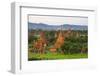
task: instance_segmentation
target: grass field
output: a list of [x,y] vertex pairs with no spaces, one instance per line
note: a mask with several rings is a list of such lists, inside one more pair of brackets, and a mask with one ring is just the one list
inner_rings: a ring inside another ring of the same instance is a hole
[[29,61],[36,60],[49,60],[62,59],[77,59],[84,58],[88,58],[88,55],[86,53],[82,54],[68,54],[70,55],[66,54],[68,55],[58,54],[54,54],[50,53],[44,54],[35,54],[31,52],[29,52],[28,55],[28,59]]

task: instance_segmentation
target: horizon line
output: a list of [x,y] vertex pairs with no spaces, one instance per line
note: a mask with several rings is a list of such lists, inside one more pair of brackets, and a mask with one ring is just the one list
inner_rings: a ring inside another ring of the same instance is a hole
[[[58,24],[60,25],[55,24],[51,24],[43,23],[39,22],[39,23],[34,23],[36,24],[42,24],[49,25],[53,26],[51,25],[57,26],[66,25],[64,24]],[[87,25],[83,25],[79,24],[81,25],[77,24],[69,24],[65,23],[68,25],[72,25],[79,26],[89,26]],[[28,23],[33,23],[35,22],[29,22],[28,20]]]

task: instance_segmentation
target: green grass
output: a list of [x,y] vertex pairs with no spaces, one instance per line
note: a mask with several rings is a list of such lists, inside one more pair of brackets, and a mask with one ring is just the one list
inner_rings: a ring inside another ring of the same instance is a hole
[[58,54],[54,54],[50,53],[44,54],[35,54],[31,52],[29,52],[28,55],[28,59],[29,61],[34,60],[49,60],[62,59],[77,59],[84,58],[88,58],[88,55],[86,54],[68,54],[70,55],[66,54],[68,55]]

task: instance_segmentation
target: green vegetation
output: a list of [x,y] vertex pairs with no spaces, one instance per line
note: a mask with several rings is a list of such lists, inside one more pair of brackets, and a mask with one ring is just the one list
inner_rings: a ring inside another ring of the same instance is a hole
[[[47,60],[62,59],[75,59],[84,58],[88,58],[88,37],[87,30],[81,31],[76,30],[75,32],[75,30],[71,30],[71,32],[68,36],[68,38],[66,32],[68,32],[68,30],[66,31],[62,31],[65,37],[63,45],[59,48],[58,47],[56,53],[52,53],[50,50],[51,47],[54,46],[54,45],[56,42],[59,32],[60,31],[49,31],[35,30],[31,30],[30,32],[29,30],[28,39],[28,59],[29,61],[34,60]],[[40,32],[44,32],[44,35],[42,36],[46,36],[42,38],[45,38],[46,42],[46,45],[43,51],[45,52],[43,54],[38,52],[37,48],[36,50],[34,44],[35,42],[36,44],[36,42],[40,37]]]
[[29,61],[34,60],[49,60],[62,59],[77,59],[84,58],[88,58],[88,55],[84,53],[85,54],[71,54],[67,55],[66,53],[66,55],[60,54],[54,54],[50,53],[44,54],[36,54],[29,52],[29,56],[28,60],[31,60]]

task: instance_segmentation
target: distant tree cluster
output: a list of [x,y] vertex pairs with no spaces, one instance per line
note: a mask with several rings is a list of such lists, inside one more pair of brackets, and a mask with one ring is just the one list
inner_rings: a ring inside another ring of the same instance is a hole
[[[59,48],[57,50],[58,53],[68,54],[81,53],[88,53],[88,36],[87,31],[83,31],[73,30],[69,37],[66,37],[64,41],[64,44]],[[47,52],[49,52],[49,49],[55,42],[56,41],[58,32],[56,31],[42,31],[45,33],[45,37],[47,41],[47,46],[45,47]],[[33,31],[29,31],[28,35],[28,39],[29,49],[32,48],[34,48],[33,44],[36,40],[37,42],[37,40],[39,37],[39,32],[41,32],[41,30],[31,30]],[[67,31],[62,31],[65,32]],[[66,35],[65,33],[64,35]]]
[[87,36],[81,36],[77,37],[75,36],[71,36],[73,37],[66,38],[63,46],[60,48],[62,52],[63,50],[64,54],[68,54],[79,53],[87,53],[88,51],[88,40]]

